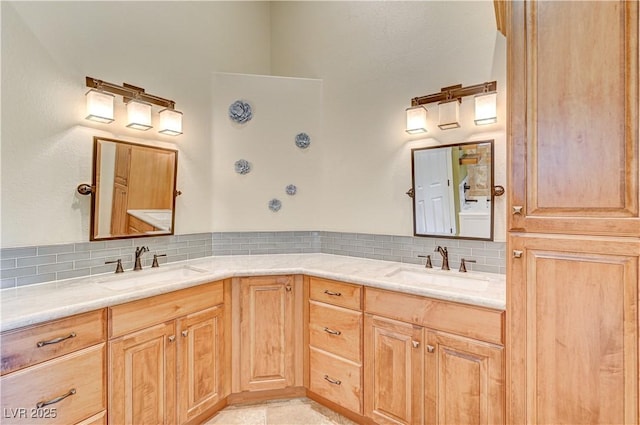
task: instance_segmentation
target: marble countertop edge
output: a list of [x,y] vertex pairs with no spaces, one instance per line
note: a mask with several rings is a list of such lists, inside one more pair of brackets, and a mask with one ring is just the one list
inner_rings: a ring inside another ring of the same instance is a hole
[[[228,278],[288,274],[300,274],[411,294],[499,310],[506,309],[505,276],[485,273],[474,273],[485,277],[489,282],[486,289],[461,289],[432,286],[407,285],[387,275],[398,268],[416,271],[423,268],[409,264],[327,254],[275,254],[271,255],[209,257],[161,265],[160,271],[136,272],[114,277],[113,273],[51,282],[17,288],[0,290],[0,331],[6,331],[145,298]],[[131,289],[117,290],[107,289],[101,282],[119,279],[132,281],[166,270],[176,270],[182,267],[199,269],[202,274],[182,278],[178,280],[150,284]],[[443,272],[453,275],[458,272]]]

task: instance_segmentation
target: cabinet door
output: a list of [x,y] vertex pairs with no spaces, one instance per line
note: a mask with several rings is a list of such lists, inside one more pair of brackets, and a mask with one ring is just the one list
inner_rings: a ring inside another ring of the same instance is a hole
[[294,292],[293,278],[289,276],[281,277],[254,277],[241,279],[241,303],[240,348],[241,363],[240,378],[242,391],[281,389],[293,385],[294,381]]
[[539,1],[507,2],[510,18],[508,37],[508,66],[510,125],[509,173],[510,179],[510,204],[521,209],[510,211],[510,230],[530,232],[640,236],[639,199],[639,168],[638,1]]
[[366,314],[365,319],[364,344],[364,399],[365,415],[381,424],[423,424],[423,396],[424,392],[423,371],[423,331],[421,327],[393,320]]
[[176,349],[175,322],[164,323],[122,337],[109,342],[110,352],[109,407],[108,420],[111,425],[176,424],[175,406],[176,390]]
[[177,321],[178,339],[178,423],[186,423],[217,403],[222,398],[223,360],[224,346],[223,306],[217,306],[182,318]]
[[426,351],[426,424],[474,424],[495,425],[504,424],[504,397],[503,348],[498,346],[448,334],[434,331],[428,331]]
[[509,365],[508,396],[508,423],[584,424],[589,423],[613,424],[638,423],[639,358],[638,301],[640,241],[620,238],[531,236],[518,235],[510,237],[509,243],[512,259],[509,263],[510,276],[507,293]]

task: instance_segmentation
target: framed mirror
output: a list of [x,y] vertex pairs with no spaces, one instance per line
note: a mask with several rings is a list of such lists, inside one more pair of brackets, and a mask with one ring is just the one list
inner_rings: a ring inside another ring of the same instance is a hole
[[414,236],[420,236],[489,240],[493,240],[494,194],[494,181],[493,176],[494,158],[493,139],[488,141],[468,142],[449,145],[412,149],[412,188],[413,198]]
[[93,164],[93,187],[90,229],[90,241],[157,235],[170,235],[174,233],[177,162],[178,151],[99,137],[94,137]]

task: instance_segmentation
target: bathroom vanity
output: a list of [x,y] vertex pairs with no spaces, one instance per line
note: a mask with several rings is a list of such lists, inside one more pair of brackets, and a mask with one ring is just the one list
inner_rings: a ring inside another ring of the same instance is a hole
[[[169,265],[160,269],[63,281],[8,291],[2,296],[2,405],[5,423],[21,423],[17,413],[24,409],[32,423],[201,423],[227,404],[306,395],[361,423],[504,423],[504,276],[434,270],[397,263],[320,254],[293,254],[237,257],[213,257]],[[72,293],[78,294],[65,304],[54,303]]]

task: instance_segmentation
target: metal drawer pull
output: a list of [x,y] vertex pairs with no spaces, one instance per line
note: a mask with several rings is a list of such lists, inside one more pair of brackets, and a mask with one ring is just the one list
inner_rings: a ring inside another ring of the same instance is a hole
[[68,336],[63,337],[59,337],[51,340],[45,341],[41,341],[37,342],[37,347],[39,348],[44,346],[47,345],[59,343],[68,339],[73,338],[77,336],[75,332],[71,332]]
[[325,375],[324,378],[327,381],[332,384],[337,385],[341,385],[341,381],[339,380],[335,380],[331,378],[327,375]]
[[77,389],[73,388],[70,391],[65,394],[48,401],[39,402],[36,404],[36,408],[40,409],[40,408],[57,403],[72,395],[76,394],[76,390]]
[[329,328],[325,327],[324,326],[324,331],[330,334],[335,335],[341,335],[341,331],[333,330]]
[[326,294],[332,296],[340,296],[343,295],[339,292],[335,292],[329,291],[328,289],[323,292]]

